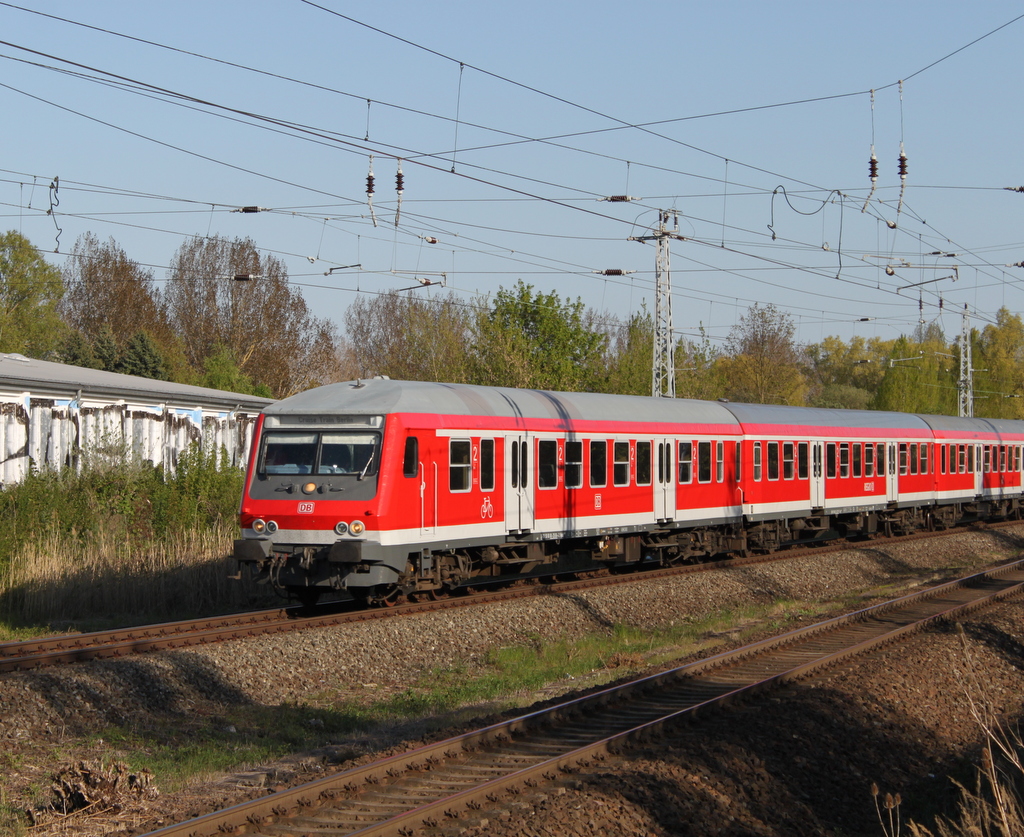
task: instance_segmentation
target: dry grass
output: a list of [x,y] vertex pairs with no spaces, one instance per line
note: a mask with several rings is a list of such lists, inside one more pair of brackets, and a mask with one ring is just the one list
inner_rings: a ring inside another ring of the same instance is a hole
[[[989,694],[988,681],[984,669],[970,649],[963,627],[959,626],[962,653],[954,663],[954,671],[966,698],[971,714],[984,736],[980,764],[976,769],[974,788],[953,780],[959,791],[958,813],[955,818],[937,817],[933,829],[912,821],[905,827],[910,837],[1019,837],[1024,834],[1024,805],[1021,800],[1024,789],[1024,741],[1018,728],[1008,722],[996,712],[997,699]],[[888,837],[899,837],[902,823],[899,815],[900,797],[887,794],[881,798],[877,786],[873,784],[872,791],[882,833]]]
[[79,539],[51,532],[36,543],[26,545],[12,560],[0,581],[0,597],[13,621],[29,625],[44,625],[60,631],[71,628],[85,629],[230,611],[266,599],[266,589],[229,577],[236,572],[235,562],[230,556],[233,531],[187,530],[141,548],[126,537],[120,527],[105,524],[92,533],[85,548]]

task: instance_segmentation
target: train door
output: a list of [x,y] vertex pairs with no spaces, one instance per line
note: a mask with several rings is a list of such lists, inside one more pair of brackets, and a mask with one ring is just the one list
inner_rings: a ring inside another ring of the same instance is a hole
[[676,502],[676,484],[673,457],[674,442],[670,440],[661,440],[657,442],[657,479],[655,487],[655,514],[659,523],[675,520]]
[[533,529],[535,520],[534,499],[530,465],[531,461],[530,450],[532,439],[525,433],[505,436],[505,448],[506,466],[503,470],[505,474],[505,518],[507,530],[511,533],[527,532]]
[[890,442],[886,444],[887,452],[886,475],[886,501],[892,503],[898,501],[899,493],[899,474],[900,462],[898,454],[898,445],[894,442]]
[[810,442],[811,449],[810,489],[811,508],[820,508],[824,507],[825,497],[824,456],[824,444],[820,441]]
[[430,461],[426,462],[420,461],[418,465],[420,504],[420,536],[433,536],[435,532],[437,513],[437,461]]

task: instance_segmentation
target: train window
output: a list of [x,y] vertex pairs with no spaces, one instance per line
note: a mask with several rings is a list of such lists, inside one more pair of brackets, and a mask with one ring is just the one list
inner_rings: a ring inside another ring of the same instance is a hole
[[940,473],[945,474],[947,470],[947,446],[940,444],[939,448],[940,456]]
[[707,483],[711,482],[712,476],[712,456],[711,441],[698,442],[698,468],[697,472],[698,482],[703,483]]
[[920,474],[926,474],[930,473],[929,468],[929,445],[923,442],[920,446]]
[[1001,444],[1000,449],[1000,471],[1005,473],[1006,469],[1006,446]]
[[590,487],[603,487],[607,485],[607,443],[604,441],[590,441]]
[[564,478],[566,488],[578,488],[582,486],[583,443],[579,441],[565,441],[565,461]]
[[783,444],[783,479],[792,480],[795,475],[794,461],[795,447],[792,442],[787,442]]
[[837,474],[837,447],[836,443],[828,443],[826,446],[826,476],[829,478],[835,478]]
[[967,473],[976,473],[978,466],[976,463],[976,445],[967,445]]
[[877,458],[876,473],[880,476],[886,476],[886,463],[885,446],[883,443],[879,443],[876,448],[877,452]]
[[863,447],[861,443],[853,443],[851,451],[852,453],[852,476],[859,479],[862,475],[862,457]]
[[493,439],[481,439],[480,444],[480,487],[482,491],[492,491],[495,486],[495,443]]
[[754,443],[753,460],[753,479],[756,481],[761,481],[762,477],[762,458],[763,454],[762,447],[762,442],[759,441]]
[[687,484],[692,482],[692,469],[693,447],[692,442],[680,442],[678,448],[678,481],[682,484]]
[[919,446],[916,442],[909,445],[909,473],[913,475],[918,473],[919,450]]
[[724,442],[719,441],[716,445],[716,478],[718,482],[722,482],[724,479]]
[[798,459],[798,478],[802,480],[808,479],[809,475],[809,442],[800,442],[797,447]]
[[403,476],[408,477],[415,477],[418,473],[418,438],[413,436],[406,437],[403,460]]
[[270,475],[287,474],[308,474],[313,472],[316,455],[318,437],[316,433],[266,433],[264,437],[263,473]]
[[840,444],[839,449],[839,477],[846,478],[850,476],[850,444],[845,442]]
[[909,452],[907,443],[900,443],[899,448],[899,471],[900,475],[905,475],[909,473]]
[[767,468],[769,480],[778,480],[780,475],[779,442],[767,442]]
[[874,476],[874,445],[869,443],[864,446],[864,477],[870,477]]
[[652,480],[652,443],[648,441],[641,442],[639,440],[636,444],[636,485],[650,485]]
[[449,483],[449,489],[453,492],[465,492],[471,489],[471,440],[450,440]]
[[983,449],[983,470],[986,474],[991,471],[991,450],[989,446],[985,446]]
[[355,474],[363,476],[371,475],[377,471],[376,447],[379,437],[372,433],[322,433],[321,439],[320,463],[317,472],[321,474]]
[[958,473],[967,473],[966,463],[967,465],[967,457],[966,446],[962,444],[958,446]]
[[557,463],[558,445],[556,440],[540,440],[538,444],[537,463],[538,487],[544,489],[556,488],[558,483],[557,473],[558,475]]
[[626,441],[614,442],[613,455],[614,459],[613,464],[613,481],[615,486],[624,486],[629,485],[630,479],[630,443]]

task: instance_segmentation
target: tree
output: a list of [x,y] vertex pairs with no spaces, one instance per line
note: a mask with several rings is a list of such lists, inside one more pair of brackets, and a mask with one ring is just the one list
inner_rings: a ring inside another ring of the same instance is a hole
[[582,300],[563,302],[556,293],[542,294],[520,280],[514,289],[498,291],[491,306],[480,311],[473,324],[475,376],[476,382],[490,385],[570,391],[592,390],[600,380],[607,336],[593,326],[594,315],[585,312]]
[[[206,358],[226,350],[238,371],[258,384],[266,384],[276,397],[285,397],[302,389],[339,380],[336,329],[330,321],[312,316],[300,292],[290,286],[285,265],[275,257],[261,254],[252,240],[197,236],[185,242],[174,256],[164,297],[167,319],[180,336],[187,361],[196,374],[204,376]],[[250,280],[238,281],[233,276],[252,276]]]
[[137,334],[144,332],[161,344],[173,343],[173,338],[161,310],[152,272],[130,259],[113,238],[102,244],[91,232],[79,237],[62,271],[66,292],[59,309],[66,323],[94,341],[105,332],[115,343],[120,354]]
[[99,369],[103,368],[102,364],[96,357],[92,343],[82,332],[76,330],[71,332],[56,351],[54,357],[57,362],[86,368]]
[[884,375],[883,361],[888,358],[892,347],[892,341],[885,342],[876,337],[867,342],[863,337],[854,336],[848,344],[836,336],[828,336],[820,343],[807,346],[805,350],[810,388],[809,399],[810,406],[827,408],[866,409],[871,403]]
[[676,394],[680,397],[714,400],[724,396],[726,389],[726,382],[723,375],[720,353],[712,344],[702,324],[700,330],[701,340],[697,342],[682,338],[677,345],[674,359],[676,371]]
[[602,389],[610,393],[640,395],[651,395],[653,344],[653,318],[648,311],[644,310],[631,316],[626,323],[616,323],[610,331],[606,381]]
[[347,310],[344,318],[348,337],[348,346],[356,362],[359,376],[386,375],[395,379],[462,383],[469,382],[470,330],[472,311],[453,293],[424,299],[393,292],[373,297],[359,296]]
[[903,336],[894,341],[889,357],[883,363],[884,375],[872,404],[875,409],[916,413],[957,415],[956,363],[938,325],[932,324],[926,328],[919,328],[914,338]]
[[117,362],[116,371],[120,373],[161,380],[166,379],[166,371],[164,365],[164,360],[155,342],[145,331],[140,331],[130,338],[124,351]]
[[271,393],[265,385],[255,385],[250,377],[241,372],[235,363],[231,350],[224,346],[217,346],[212,353],[204,359],[204,373],[198,384],[203,387],[245,394],[251,394],[266,397],[272,397]]
[[974,414],[992,418],[1024,418],[1024,324],[1019,314],[1012,314],[1004,307],[997,312],[996,323],[987,325],[974,341],[972,362],[977,370],[974,375],[976,397]]
[[800,354],[794,341],[795,327],[790,316],[771,305],[754,304],[733,328],[726,342],[726,354],[718,361],[726,384],[726,393],[729,399],[764,404],[803,404],[807,383],[800,367]]
[[57,309],[63,294],[63,288],[59,270],[46,262],[40,253],[28,240],[16,231],[10,231],[0,236],[0,352],[16,352],[35,357],[41,357],[56,350],[64,339],[66,331]]

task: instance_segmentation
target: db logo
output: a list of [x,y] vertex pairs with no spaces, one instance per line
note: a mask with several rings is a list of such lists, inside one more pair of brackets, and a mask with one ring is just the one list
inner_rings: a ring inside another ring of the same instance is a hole
[[297,509],[297,513],[302,514],[312,514],[314,511],[315,503],[311,502],[299,502]]

